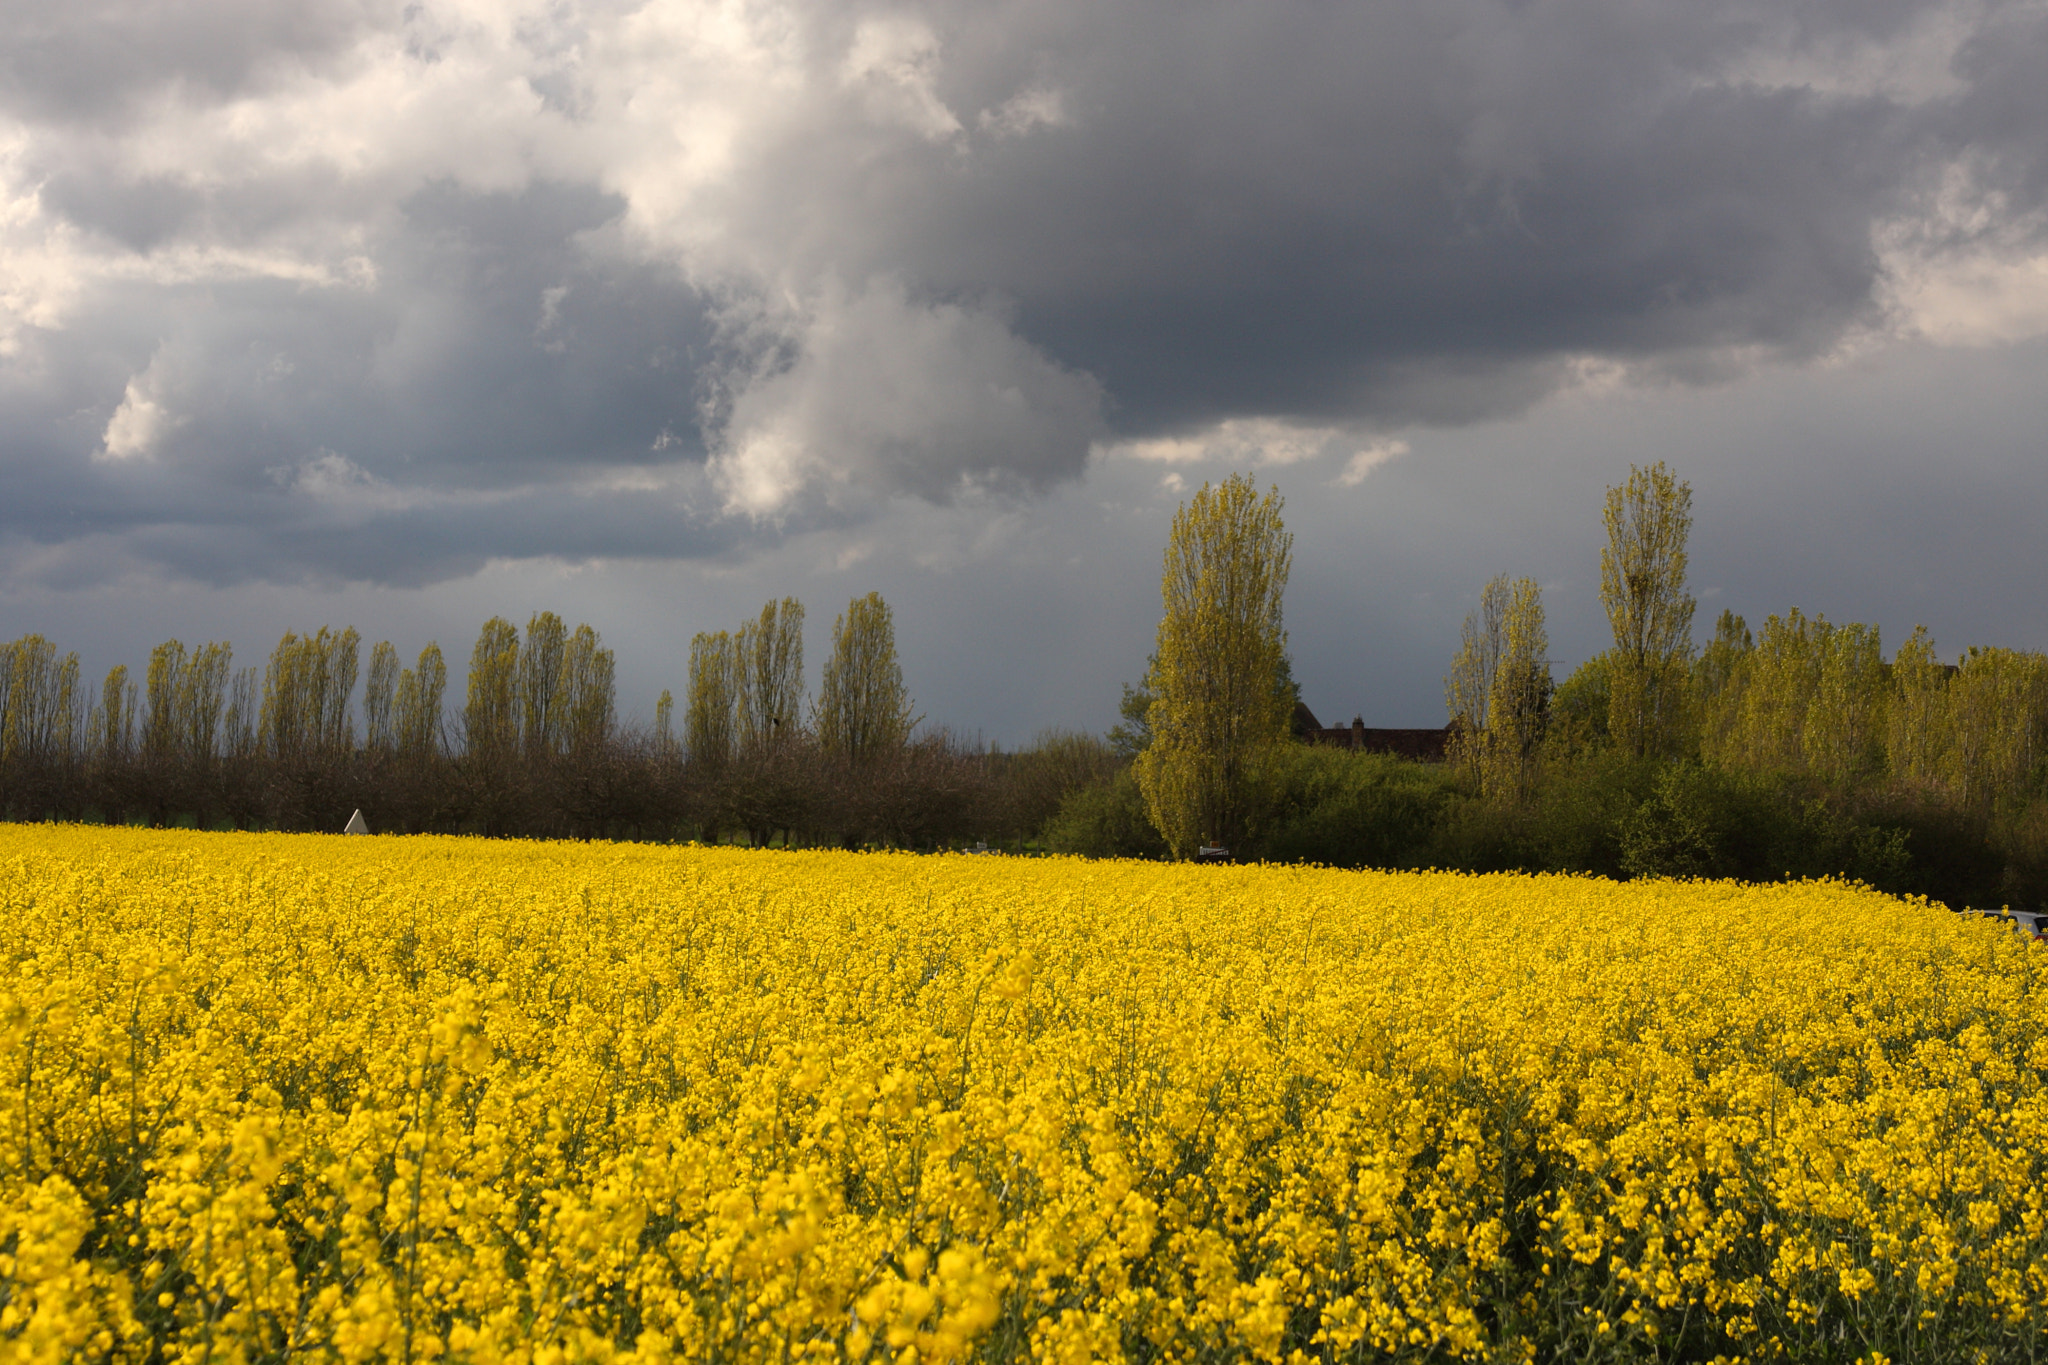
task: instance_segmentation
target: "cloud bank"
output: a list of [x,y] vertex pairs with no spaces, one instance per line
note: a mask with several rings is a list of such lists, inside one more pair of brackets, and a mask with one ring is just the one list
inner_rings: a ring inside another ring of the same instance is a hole
[[1912,332],[1945,345],[2005,344],[2048,329],[2048,14],[2032,3],[1685,0],[1446,0],[1440,5],[1034,0],[987,4],[423,0],[419,3],[86,0],[62,7],[8,0],[0,92],[0,546],[11,572],[63,583],[140,570],[208,580],[434,582],[503,558],[719,558],[907,496],[939,503],[1035,495],[1114,455],[1241,450],[1247,464],[1325,460],[1330,484],[1353,486],[1405,450],[1401,432],[1514,414],[1590,373],[1695,381],[1829,356],[1861,336]]

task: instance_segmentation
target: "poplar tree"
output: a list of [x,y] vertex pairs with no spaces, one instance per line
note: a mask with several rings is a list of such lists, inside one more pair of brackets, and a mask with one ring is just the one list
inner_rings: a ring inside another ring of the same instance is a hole
[[602,647],[597,632],[585,623],[578,626],[563,650],[557,694],[562,711],[557,725],[559,747],[586,754],[602,746],[609,738],[614,720],[615,696],[615,664],[613,651]]
[[315,636],[301,636],[288,631],[274,651],[266,669],[260,727],[263,747],[274,757],[291,762],[338,755],[353,749],[353,724],[350,705],[358,674],[359,633],[352,627],[337,633],[323,626]]
[[469,752],[478,755],[504,755],[515,749],[519,723],[517,682],[520,654],[517,628],[500,616],[486,622],[472,651],[463,716],[464,741]]
[[1801,743],[1808,771],[1833,783],[1849,785],[1876,773],[1883,765],[1882,748],[1888,692],[1878,627],[1851,622],[1822,632],[1817,641],[1818,662],[1814,691],[1809,704]]
[[517,670],[517,694],[523,747],[529,756],[555,753],[563,747],[564,663],[569,635],[562,619],[553,612],[544,611],[531,616],[524,643],[519,652]]
[[142,726],[142,751],[154,763],[176,762],[204,766],[214,760],[232,655],[227,643],[209,643],[189,651],[175,638],[153,649],[146,677],[145,694],[148,710]]
[[1491,681],[1483,788],[1489,796],[1518,803],[1528,796],[1534,780],[1537,755],[1545,730],[1553,687],[1548,656],[1548,639],[1539,583],[1524,576],[1509,587],[1498,663]]
[[38,764],[74,755],[78,745],[78,662],[75,652],[58,659],[53,642],[36,633],[0,648],[0,759]]
[[1603,514],[1608,544],[1602,549],[1602,598],[1616,642],[1610,665],[1609,735],[1618,745],[1639,756],[1663,753],[1675,747],[1683,715],[1695,600],[1686,589],[1687,543],[1691,522],[1691,490],[1660,461],[1646,469],[1633,466],[1624,485],[1608,489]]
[[94,744],[102,761],[117,762],[127,759],[133,751],[135,714],[137,706],[137,688],[128,679],[127,665],[115,665],[108,673],[103,683],[101,704],[94,712]]
[[351,700],[359,675],[358,663],[360,634],[353,626],[333,635],[324,626],[314,641],[319,670],[318,746],[321,753],[330,756],[346,753],[354,748],[354,732]]
[[151,762],[162,763],[177,757],[178,735],[176,702],[185,667],[186,651],[181,642],[174,639],[158,645],[152,650],[145,678],[144,695],[148,709],[142,727],[142,752]]
[[222,721],[232,669],[232,648],[228,642],[211,642],[192,651],[186,661],[176,698],[178,746],[191,762],[202,766],[211,762],[218,753]]
[[223,724],[223,746],[229,755],[238,760],[246,760],[257,753],[262,673],[256,667],[250,666],[235,672],[230,685],[228,703]]
[[1260,496],[1246,476],[1236,475],[1216,488],[1206,484],[1175,515],[1164,556],[1162,582],[1163,616],[1157,634],[1157,665],[1149,681],[1153,697],[1147,715],[1152,740],[1133,763],[1149,817],[1176,856],[1189,856],[1203,839],[1235,843],[1244,835],[1253,770],[1262,752],[1287,738],[1293,699],[1276,684],[1287,647],[1281,601],[1291,566],[1291,536],[1284,530],[1277,487]]
[[1796,607],[1782,617],[1774,614],[1767,618],[1747,661],[1734,740],[1722,757],[1729,766],[1790,773],[1801,773],[1806,766],[1808,714],[1818,687],[1826,638],[1832,628],[1823,616],[1809,619]]
[[1463,623],[1460,646],[1446,680],[1446,705],[1452,723],[1449,757],[1466,768],[1487,795],[1517,802],[1526,796],[1533,780],[1536,757],[1547,721],[1552,685],[1540,584],[1529,578],[1510,580],[1505,574],[1494,577],[1482,591],[1480,606]]
[[71,653],[59,659],[52,641],[33,633],[0,648],[0,762],[36,764],[76,757],[81,739],[78,655]]
[[917,720],[905,688],[894,639],[892,611],[877,591],[851,601],[846,612],[834,621],[833,651],[822,672],[815,713],[818,742],[824,753],[861,765],[902,748]]
[[1891,669],[1892,693],[1887,717],[1886,752],[1891,775],[1917,786],[1934,786],[1940,782],[1949,726],[1946,668],[1938,660],[1933,639],[1923,624],[1898,648]]
[[657,754],[665,758],[672,756],[676,747],[673,728],[673,715],[674,703],[671,691],[664,688],[657,701],[655,711],[654,743]]
[[447,674],[445,661],[437,643],[430,642],[422,651],[414,668],[401,670],[394,691],[394,739],[398,751],[417,763],[439,752],[443,733],[442,712]]
[[1991,810],[2003,799],[2017,794],[2033,773],[2048,741],[2048,658],[2031,651],[1970,646],[1948,685],[1948,737],[1941,768],[1947,787],[1966,804],[1981,810]]
[[791,739],[797,731],[802,695],[804,607],[795,597],[787,597],[763,606],[758,620],[743,630],[735,657],[741,675],[738,690],[738,726],[740,742],[750,746],[771,745]]
[[1465,618],[1461,628],[1460,643],[1445,681],[1446,704],[1451,730],[1448,756],[1477,780],[1482,772],[1495,675],[1504,649],[1510,592],[1507,575],[1498,575],[1482,589],[1479,606]]
[[1741,766],[1740,743],[1742,711],[1755,641],[1743,617],[1725,608],[1716,622],[1715,638],[1707,645],[1693,669],[1693,691],[1698,714],[1700,756],[1706,762],[1725,767]]
[[0,644],[0,759],[12,756],[16,746],[14,735],[19,724],[13,705],[15,671],[18,654],[27,642],[41,637],[32,635],[17,641]]
[[364,703],[365,742],[368,748],[381,753],[388,753],[395,747],[394,708],[400,667],[395,649],[388,641],[380,641],[373,648],[365,678]]
[[735,727],[736,696],[733,642],[730,632],[720,631],[713,633],[700,632],[691,639],[685,730],[685,744],[690,761],[715,767],[726,763],[732,755]]

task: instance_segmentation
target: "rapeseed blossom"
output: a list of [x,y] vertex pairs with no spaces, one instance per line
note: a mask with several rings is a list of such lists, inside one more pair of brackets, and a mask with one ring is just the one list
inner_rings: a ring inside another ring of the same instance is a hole
[[1835,882],[1774,886],[616,846],[0,827],[0,1359],[628,1361],[701,1360],[2019,1359],[2045,1355],[2048,954],[1992,924]]

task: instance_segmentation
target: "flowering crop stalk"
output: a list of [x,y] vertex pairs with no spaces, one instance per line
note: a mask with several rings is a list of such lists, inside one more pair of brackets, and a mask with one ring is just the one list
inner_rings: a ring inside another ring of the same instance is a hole
[[0,1104],[0,1359],[474,1361],[861,1360],[1992,1360],[2048,1355],[2048,953],[1997,926],[1833,881],[1776,886],[474,841],[0,827],[0,1040],[17,1093]]

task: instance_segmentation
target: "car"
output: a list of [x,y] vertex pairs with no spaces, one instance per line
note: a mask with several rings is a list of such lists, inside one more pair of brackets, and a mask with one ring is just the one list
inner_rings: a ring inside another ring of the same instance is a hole
[[2048,937],[2048,913],[2012,910],[2006,908],[1998,910],[1966,910],[1966,914],[2000,922],[2010,927],[2031,940],[2041,940]]

